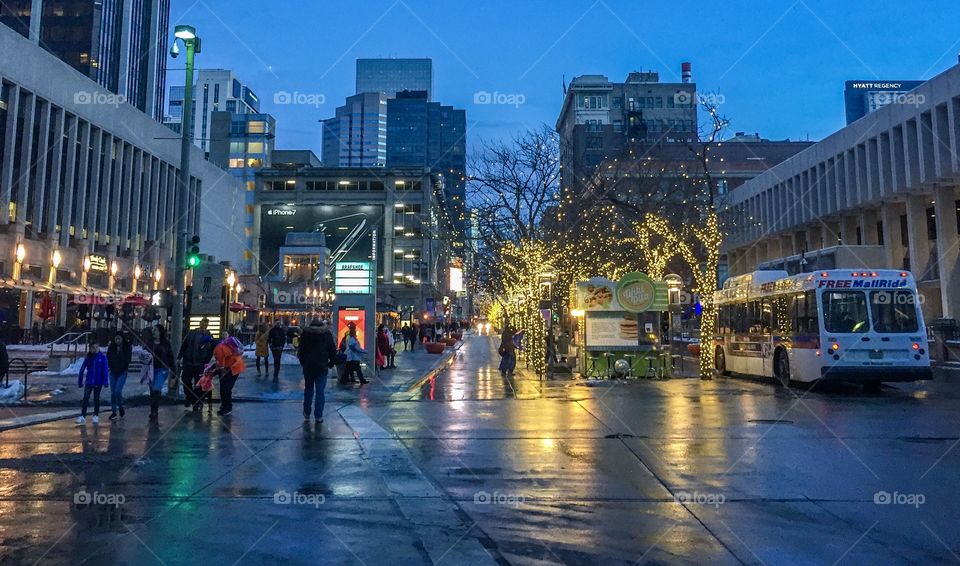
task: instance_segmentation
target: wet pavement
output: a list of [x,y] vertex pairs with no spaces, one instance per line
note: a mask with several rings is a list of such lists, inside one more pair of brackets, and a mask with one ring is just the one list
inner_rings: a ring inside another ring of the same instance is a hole
[[246,399],[225,419],[166,406],[157,424],[148,423],[145,408],[133,408],[122,423],[79,427],[64,419],[0,432],[0,564],[155,563],[508,564],[923,564],[960,562],[960,494],[957,489],[960,466],[960,381],[950,378],[886,388],[878,395],[865,395],[857,389],[803,390],[738,379],[587,382],[569,379],[541,380],[524,371],[509,379],[499,375],[493,339],[470,336],[442,374],[417,384],[448,361],[437,357],[408,358],[407,368],[362,389],[330,387],[324,424],[303,423],[299,403],[300,378],[295,367],[286,368],[278,381],[246,375],[237,392]]

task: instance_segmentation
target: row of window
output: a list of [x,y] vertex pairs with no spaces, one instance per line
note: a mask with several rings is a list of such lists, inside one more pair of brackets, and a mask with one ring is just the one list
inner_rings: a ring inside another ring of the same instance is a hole
[[[304,185],[307,191],[383,191],[385,187],[384,182],[380,180],[365,181],[351,180],[323,180],[319,181],[306,181]],[[292,179],[275,181],[263,181],[263,191],[296,191],[296,181]],[[396,181],[394,185],[397,191],[405,191],[410,190],[417,191],[421,190],[421,182]],[[231,167],[234,167],[233,161],[239,162],[242,168],[244,159],[235,160],[231,159]],[[247,162],[259,161],[250,158]]]
[[718,329],[721,334],[767,334],[788,335],[819,334],[818,309],[815,291],[811,291],[793,296],[780,296],[721,306],[719,310]]

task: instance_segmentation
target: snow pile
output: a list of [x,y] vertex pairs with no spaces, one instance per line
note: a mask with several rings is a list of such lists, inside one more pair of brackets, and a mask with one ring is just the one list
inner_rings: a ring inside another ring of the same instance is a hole
[[41,371],[31,372],[31,377],[61,377],[78,376],[79,372],[84,360],[84,357],[79,357],[68,366],[61,371],[47,371],[49,370]]
[[23,397],[24,391],[24,384],[19,380],[12,380],[7,387],[0,385],[0,404],[4,404],[17,402]]
[[[281,357],[281,365],[301,365],[295,354],[291,351],[284,351]],[[254,350],[245,350],[243,356],[244,360],[248,362],[255,362],[256,356]],[[273,362],[273,357],[271,352],[269,359],[271,365]]]

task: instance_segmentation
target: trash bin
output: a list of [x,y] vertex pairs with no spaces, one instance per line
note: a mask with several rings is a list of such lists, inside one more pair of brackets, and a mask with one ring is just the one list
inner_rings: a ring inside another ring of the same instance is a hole
[[948,342],[960,340],[960,320],[949,318],[940,318],[930,321],[929,327],[933,334],[940,353],[940,359],[941,363],[946,362],[950,360]]

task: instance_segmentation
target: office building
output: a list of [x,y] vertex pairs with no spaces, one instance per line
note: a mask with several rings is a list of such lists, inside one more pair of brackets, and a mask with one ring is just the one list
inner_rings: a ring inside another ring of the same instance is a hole
[[[29,327],[35,315],[33,305],[42,296],[49,296],[57,303],[57,324],[63,326],[69,319],[70,299],[89,293],[127,293],[168,286],[173,272],[172,249],[180,144],[162,124],[130,105],[118,103],[94,81],[68,70],[53,56],[5,26],[0,26],[0,53],[17,53],[16,57],[0,57],[0,209],[6,211],[0,218],[0,248],[6,252],[0,260],[2,307],[6,330]],[[203,252],[231,262],[239,260],[242,247],[235,234],[242,231],[242,205],[237,201],[238,183],[206,160],[198,149],[191,153],[191,178],[186,203],[185,231],[201,236]],[[88,93],[80,99],[75,93]]]
[[[211,134],[213,113],[223,111],[238,115],[260,113],[260,101],[254,92],[239,80],[232,71],[220,69],[201,69],[196,72],[197,79],[194,89],[194,114],[191,125],[194,143],[209,154],[213,138]],[[184,86],[173,86],[170,90],[169,112],[163,122],[178,134],[181,130],[182,113],[185,91]]]
[[844,96],[846,116],[846,121],[848,125],[874,111],[893,103],[913,104],[913,97],[907,96],[909,92],[921,85],[925,81],[890,81],[869,80],[865,81],[847,81],[845,85]]
[[211,138],[209,160],[213,163],[228,170],[232,176],[238,180],[243,188],[242,203],[244,208],[243,239],[244,245],[243,260],[237,267],[241,273],[253,273],[253,258],[255,219],[255,176],[257,171],[271,166],[271,157],[274,152],[276,124],[275,119],[269,114],[256,113],[236,114],[224,110],[211,113]]
[[323,121],[322,146],[322,156],[323,164],[328,167],[348,167],[381,168],[386,165],[387,155],[387,98],[385,94],[374,92],[368,92],[348,97],[344,106],[337,107],[335,117]]
[[584,190],[583,183],[605,159],[623,155],[631,148],[636,149],[635,153],[649,153],[651,147],[687,143],[697,137],[697,100],[696,85],[691,82],[691,66],[685,62],[682,66],[682,83],[661,83],[657,72],[631,72],[623,83],[612,82],[604,75],[585,75],[574,78],[566,89],[562,109],[556,124],[561,146],[561,184],[564,191],[570,190],[578,194]]
[[957,183],[960,118],[960,67],[955,66],[910,91],[917,104],[889,104],[867,115],[731,191],[722,216],[728,234],[724,246],[732,276],[762,268],[781,268],[791,273],[834,268],[911,270],[918,283],[924,316],[928,321],[942,316],[960,319],[960,280],[957,212],[960,204]]
[[428,100],[432,100],[433,92],[433,79],[432,60],[428,58],[369,58],[356,60],[356,94],[367,93],[382,93],[388,98],[394,97],[397,93],[405,90],[412,91],[426,91]]
[[[273,167],[257,173],[257,241],[258,274],[266,281],[328,286],[331,268],[338,262],[374,262],[378,302],[386,309],[409,316],[422,311],[428,298],[439,304],[449,291],[448,270],[455,252],[450,244],[451,223],[443,200],[442,178],[425,168],[383,168],[378,170],[316,167],[316,158],[308,152],[280,154],[275,151]],[[323,240],[308,238],[307,234],[323,234]],[[313,250],[308,253],[296,250],[294,244]],[[314,248],[327,248],[323,253]]]
[[122,96],[125,101],[158,120],[163,117],[167,51],[170,39],[169,20],[170,0],[142,0],[127,2],[115,0],[6,0],[0,3],[0,22],[56,56],[78,71],[112,93]]
[[465,206],[466,139],[466,111],[429,101],[426,91],[402,91],[387,102],[386,167],[425,167],[445,177],[446,197],[451,216],[462,234],[466,225]]

